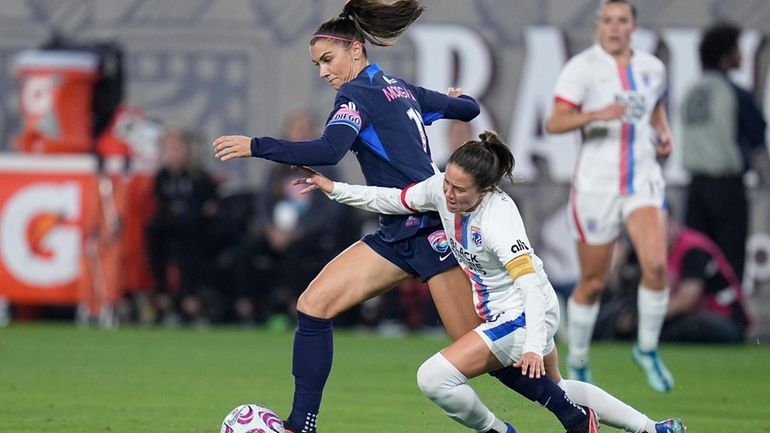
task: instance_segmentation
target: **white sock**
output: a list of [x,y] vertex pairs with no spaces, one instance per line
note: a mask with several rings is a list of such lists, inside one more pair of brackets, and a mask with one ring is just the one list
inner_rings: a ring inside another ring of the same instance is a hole
[[655,433],[654,422],[645,415],[598,387],[588,383],[572,380],[562,380],[558,384],[565,392],[570,400],[577,404],[592,408],[596,413],[601,423],[633,433],[640,433],[647,432],[651,422],[652,428],[651,433]]
[[491,429],[501,432],[506,432],[506,426],[483,403],[475,392],[467,383],[467,378],[450,363],[441,353],[437,353],[423,363],[419,369],[417,375],[418,385],[423,394],[435,403],[450,417],[461,424],[478,432],[485,432]]
[[590,305],[579,304],[574,301],[573,297],[569,297],[567,304],[568,346],[568,362],[571,367],[579,368],[588,364],[589,352],[592,336],[599,310],[599,303],[595,303]]
[[667,308],[669,296],[669,289],[667,288],[662,291],[654,291],[645,287],[640,284],[638,290],[638,344],[641,351],[650,351],[658,348],[659,339]]
[[656,422],[654,420],[648,419],[646,425],[644,429],[644,433],[657,433],[656,427],[655,426]]

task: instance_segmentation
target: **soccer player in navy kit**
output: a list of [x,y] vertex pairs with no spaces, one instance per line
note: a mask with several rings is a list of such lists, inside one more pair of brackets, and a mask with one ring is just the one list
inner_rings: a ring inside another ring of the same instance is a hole
[[[447,95],[419,87],[383,72],[379,65],[368,62],[365,41],[385,47],[421,15],[423,8],[418,0],[403,0],[390,4],[375,0],[352,0],[347,2],[341,14],[322,23],[310,40],[310,54],[320,74],[338,93],[322,137],[314,140],[295,142],[268,137],[222,136],[214,141],[215,156],[223,160],[254,156],[282,163],[302,165],[330,165],[338,163],[348,150],[355,152],[368,185],[401,188],[428,178],[438,171],[432,162],[424,125],[442,118],[469,121],[479,114],[479,106],[473,99],[452,88]],[[292,371],[295,377],[295,391],[292,411],[286,423],[287,432],[314,432],[323,389],[332,365],[332,317],[387,290],[413,275],[418,275],[427,283],[449,337],[456,339],[479,324],[469,293],[470,282],[453,257],[436,213],[406,216],[380,215],[380,230],[364,237],[332,260],[310,284],[298,300]],[[541,385],[535,393],[528,391],[529,383],[522,384],[520,371],[499,379],[534,401],[545,393]]]

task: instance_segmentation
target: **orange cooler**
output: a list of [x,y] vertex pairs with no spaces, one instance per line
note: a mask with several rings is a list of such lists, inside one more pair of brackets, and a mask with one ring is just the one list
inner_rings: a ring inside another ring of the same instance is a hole
[[91,115],[93,88],[98,76],[98,59],[95,54],[83,51],[39,50],[26,50],[17,55],[14,66],[15,75],[21,80],[20,103],[23,125],[21,134],[17,139],[17,146],[20,151],[30,153],[80,153],[93,151],[93,139],[91,127]]

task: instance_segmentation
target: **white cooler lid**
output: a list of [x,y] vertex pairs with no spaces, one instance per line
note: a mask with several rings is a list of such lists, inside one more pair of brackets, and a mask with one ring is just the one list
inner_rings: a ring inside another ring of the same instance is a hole
[[50,50],[30,49],[22,51],[15,56],[13,60],[13,71],[16,73],[26,70],[45,69],[47,70],[54,69],[85,72],[95,72],[97,69],[98,61],[97,54],[85,51],[65,50]]

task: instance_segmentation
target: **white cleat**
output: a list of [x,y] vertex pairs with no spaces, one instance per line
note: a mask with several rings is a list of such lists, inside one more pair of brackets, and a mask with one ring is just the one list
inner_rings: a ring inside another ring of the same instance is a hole
[[657,350],[653,350],[648,352],[641,351],[636,344],[633,349],[632,356],[634,361],[644,372],[647,378],[648,385],[657,392],[670,392],[673,388],[674,384],[674,380],[672,375],[666,367],[658,354]]

